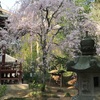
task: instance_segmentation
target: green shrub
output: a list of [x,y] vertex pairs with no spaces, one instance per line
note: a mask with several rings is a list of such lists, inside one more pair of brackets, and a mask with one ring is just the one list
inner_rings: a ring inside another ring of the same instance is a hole
[[29,87],[30,89],[41,90],[43,93],[45,89],[45,84],[41,84],[37,83],[34,81],[33,82],[29,84]]
[[71,97],[70,93],[65,93],[64,97]]
[[45,89],[46,85],[45,84],[41,84],[40,87],[41,91],[44,92],[45,92]]
[[35,81],[31,82],[33,83],[29,83],[29,88],[32,89],[37,88],[37,85]]
[[5,85],[0,85],[0,96],[1,98],[4,94],[7,88],[7,86]]

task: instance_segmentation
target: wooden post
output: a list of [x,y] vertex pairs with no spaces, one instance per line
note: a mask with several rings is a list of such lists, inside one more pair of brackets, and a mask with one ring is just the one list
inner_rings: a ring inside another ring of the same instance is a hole
[[61,72],[60,83],[60,87],[62,87],[62,80],[63,74]]
[[0,85],[1,83],[1,65],[0,67]]
[[19,78],[19,82],[22,83],[22,63],[20,63],[20,67],[19,70],[20,74]]
[[2,46],[2,68],[5,64],[5,55],[6,47],[4,46]]
[[5,54],[6,48],[3,44],[2,47],[2,64],[0,68],[0,84],[1,84],[1,80],[2,76],[1,69],[2,71],[1,67],[4,67],[5,65]]

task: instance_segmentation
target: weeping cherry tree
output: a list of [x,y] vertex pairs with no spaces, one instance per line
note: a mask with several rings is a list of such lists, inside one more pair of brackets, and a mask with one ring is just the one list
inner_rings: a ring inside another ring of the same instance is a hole
[[[89,21],[87,17],[83,18],[86,15],[84,14],[82,9],[77,9],[80,7],[74,5],[76,4],[72,1],[74,0],[19,0],[20,7],[15,11],[13,12],[12,16],[9,17],[10,24],[8,24],[8,30],[10,34],[13,34],[13,36],[16,40],[19,39],[26,34],[30,34],[30,37],[32,41],[35,40],[38,42],[42,53],[41,52],[42,56],[41,61],[38,66],[42,66],[41,69],[43,73],[43,83],[45,83],[46,68],[47,70],[49,66],[48,65],[50,60],[52,59],[51,51],[55,48],[56,44],[53,43],[55,38],[59,32],[63,32],[64,35],[65,33],[65,40],[62,41],[58,46],[62,48],[62,50],[66,48],[66,51],[69,53],[74,51],[71,49],[76,49],[78,48],[73,48],[73,46],[77,45],[79,42],[78,38],[79,40],[80,32],[83,32],[88,29],[87,28],[88,25],[91,25],[89,28],[91,30],[93,26],[92,26],[91,21]],[[74,42],[71,40],[75,40]],[[88,23],[87,25],[87,21]]]

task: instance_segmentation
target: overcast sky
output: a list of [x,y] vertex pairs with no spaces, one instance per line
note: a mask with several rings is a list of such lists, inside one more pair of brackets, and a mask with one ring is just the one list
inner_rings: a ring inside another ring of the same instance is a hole
[[0,0],[1,1],[1,5],[3,9],[9,10],[13,8],[16,1],[19,1],[17,0]]

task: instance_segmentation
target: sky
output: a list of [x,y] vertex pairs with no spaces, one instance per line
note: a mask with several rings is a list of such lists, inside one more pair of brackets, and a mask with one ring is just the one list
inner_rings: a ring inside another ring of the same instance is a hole
[[17,0],[0,0],[1,1],[1,5],[3,9],[8,10],[9,10],[13,8],[16,1],[19,1]]

